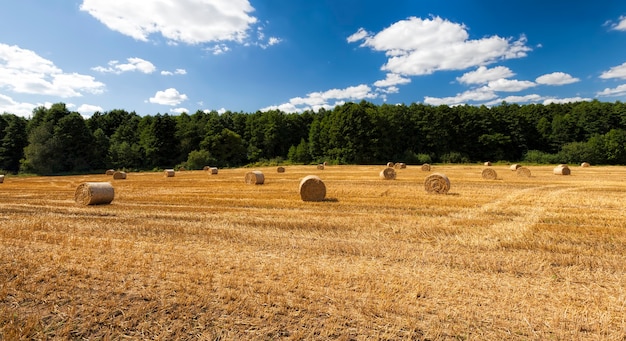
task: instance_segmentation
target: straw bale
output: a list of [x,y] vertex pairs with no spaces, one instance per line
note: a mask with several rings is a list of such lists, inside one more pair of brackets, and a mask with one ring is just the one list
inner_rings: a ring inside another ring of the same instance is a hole
[[390,167],[387,167],[381,171],[380,174],[379,173],[381,179],[390,180],[394,180],[396,177],[396,173],[394,168]]
[[488,161],[486,161],[485,163],[484,161],[484,166],[492,166],[492,163]]
[[581,167],[586,167],[584,168],[589,167],[590,167],[590,163],[586,162],[582,162],[584,163],[581,163]]
[[127,176],[126,172],[120,171],[115,171],[113,175],[113,179],[126,179],[127,177]]
[[425,189],[428,193],[445,194],[449,191],[450,187],[450,182],[448,178],[445,174],[439,173],[433,173],[425,178],[424,185]]
[[216,167],[209,167],[208,172],[212,175],[218,174],[218,168]]
[[277,172],[280,173],[284,173],[285,171],[285,167],[279,166],[277,168]]
[[208,166],[204,166],[203,169],[205,171],[207,171],[212,167]]
[[318,164],[317,167],[318,170],[324,170],[325,166],[325,162],[324,164]]
[[164,171],[165,177],[173,177],[175,176],[175,172],[174,169],[167,169],[165,170]]
[[562,164],[560,165],[559,165],[553,169],[553,173],[556,175],[569,175],[571,174],[571,170],[570,169],[567,165],[563,164]]
[[106,175],[110,175],[109,176],[114,174],[115,172],[115,170],[113,169],[108,169],[105,173]]
[[510,167],[510,168],[512,171],[516,171],[518,168],[522,167],[521,165],[517,164],[512,164]]
[[496,171],[492,168],[486,168],[482,170],[482,178],[488,180],[493,180],[497,179],[497,175]]
[[252,184],[259,185],[264,183],[264,176],[262,172],[260,171],[252,171],[245,174],[245,183],[248,184]]
[[80,184],[77,188],[75,192],[74,199],[76,203],[83,205],[94,205],[109,204],[113,201],[114,197],[114,188],[110,183],[106,182],[85,182]]
[[394,163],[392,162],[388,162],[386,166],[388,167],[392,167],[390,168],[394,167]]
[[524,177],[530,177],[531,175],[531,170],[525,167],[520,167],[516,169],[516,172],[517,176]]
[[397,169],[404,169],[406,168],[406,164],[404,163],[396,163],[394,167]]
[[318,176],[312,175],[308,175],[301,180],[299,186],[299,191],[302,201],[324,201],[326,194],[326,187],[324,183]]
[[427,163],[425,163],[421,166],[421,170],[424,171],[429,171],[431,170],[431,166]]
[[0,175],[0,183],[3,183],[4,181],[5,175]]

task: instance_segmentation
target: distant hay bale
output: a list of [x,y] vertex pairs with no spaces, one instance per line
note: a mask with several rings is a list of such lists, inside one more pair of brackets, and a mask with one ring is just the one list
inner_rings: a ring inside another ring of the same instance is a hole
[[175,176],[175,172],[174,169],[167,169],[165,170],[164,171],[165,177],[173,177]]
[[186,168],[184,167],[180,167],[179,166],[178,171],[186,171]]
[[482,170],[482,178],[488,180],[493,180],[497,179],[497,175],[496,171],[492,168],[486,168]]
[[204,166],[203,169],[205,171],[207,171],[212,167],[208,166]]
[[213,175],[218,174],[218,168],[216,167],[209,167],[207,171],[208,171],[209,174]]
[[392,180],[396,178],[396,173],[394,168],[390,167],[387,167],[381,171],[380,174],[379,173],[381,179],[390,180]]
[[259,185],[264,183],[264,176],[262,172],[260,171],[252,171],[245,174],[245,183],[248,184],[252,184]]
[[556,175],[570,175],[571,173],[571,171],[567,165],[563,164],[559,165],[553,169],[553,173]]
[[113,179],[126,179],[127,177],[127,176],[126,172],[120,171],[115,171],[113,175]]
[[424,171],[429,171],[431,170],[431,166],[427,163],[425,163],[421,166],[421,170]]
[[485,163],[484,161],[484,166],[492,166],[492,163],[488,161],[486,161]]
[[285,172],[285,168],[281,166],[278,166],[277,168],[277,172],[279,173],[283,173]]
[[586,167],[584,168],[589,167],[590,167],[590,164],[587,162],[583,162],[582,164],[581,162],[581,167]]
[[323,166],[327,166],[327,162],[326,161],[322,163]]
[[325,166],[325,162],[324,164],[318,164],[317,167],[318,170],[324,170]]
[[517,176],[524,177],[530,177],[531,175],[531,170],[525,167],[520,167],[516,169],[516,172]]
[[114,174],[115,172],[115,170],[113,169],[108,169],[105,173],[106,175],[110,175],[109,176]]
[[393,166],[397,169],[404,169],[406,168],[406,164],[404,163],[397,163]]
[[3,183],[4,181],[5,175],[0,175],[0,183]]
[[76,203],[83,205],[94,205],[109,204],[113,201],[114,197],[114,188],[110,183],[106,182],[85,182],[80,184],[77,188],[75,192],[74,199]]
[[299,186],[299,191],[302,201],[324,201],[326,194],[326,187],[324,183],[318,176],[312,175],[308,175],[301,180]]
[[433,173],[425,178],[424,185],[425,189],[428,193],[445,194],[449,191],[450,187],[450,182],[447,176],[441,173]]
[[521,165],[517,164],[512,164],[510,167],[510,168],[512,171],[516,171],[518,168],[522,167]]
[[393,168],[394,167],[394,163],[392,162],[388,162],[386,166],[389,167]]

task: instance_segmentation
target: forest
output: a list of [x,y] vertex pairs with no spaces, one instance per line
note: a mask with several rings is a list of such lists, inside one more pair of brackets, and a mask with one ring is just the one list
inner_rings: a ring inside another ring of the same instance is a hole
[[407,164],[493,162],[563,163],[626,164],[626,105],[618,101],[613,103],[594,100],[587,102],[519,105],[504,102],[496,106],[434,106],[414,103],[409,105],[373,104],[367,101],[345,103],[330,110],[308,111],[300,113],[285,113],[278,110],[250,113],[228,111],[224,113],[199,111],[194,113],[142,115],[120,109],[94,113],[89,119],[69,110],[64,102],[35,108],[28,119],[7,112],[0,116],[0,172],[47,175],[88,173],[112,168],[129,171],[171,168],[201,169],[205,166],[232,167],[260,164],[313,164],[323,162],[334,164],[373,164],[390,162],[403,162]]

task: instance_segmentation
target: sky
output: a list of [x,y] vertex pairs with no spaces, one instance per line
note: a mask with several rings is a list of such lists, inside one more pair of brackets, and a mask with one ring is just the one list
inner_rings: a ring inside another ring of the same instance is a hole
[[193,113],[197,111],[238,112],[250,113],[278,109],[288,113],[332,108],[347,102],[368,101],[377,104],[480,105],[493,106],[502,103],[543,104],[598,100],[605,102],[626,101],[626,0],[388,0],[53,0],[3,0],[0,12],[0,111],[30,118],[34,108],[60,102],[88,118],[94,113],[122,109],[142,115]]

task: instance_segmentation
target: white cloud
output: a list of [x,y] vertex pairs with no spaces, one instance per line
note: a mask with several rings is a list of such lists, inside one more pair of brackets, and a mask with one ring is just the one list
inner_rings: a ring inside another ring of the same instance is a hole
[[170,71],[161,71],[161,75],[167,76],[176,75],[183,75],[187,74],[187,71],[184,69],[176,69],[174,72]]
[[469,102],[477,102],[490,100],[497,97],[492,89],[490,89],[487,87],[481,87],[481,88],[469,90],[459,94],[455,96],[439,98],[426,96],[424,99],[424,104],[437,105],[448,105],[450,106],[466,104]]
[[605,88],[604,90],[597,93],[597,96],[607,97],[626,96],[626,84],[621,84],[623,85],[620,85],[615,88]]
[[348,42],[363,41],[361,47],[369,47],[376,51],[384,51],[389,58],[381,68],[388,72],[409,76],[430,74],[437,71],[446,70],[462,70],[468,68],[492,63],[500,60],[524,57],[531,49],[526,46],[526,38],[522,36],[519,40],[514,41],[510,38],[502,38],[497,36],[487,37],[476,40],[470,40],[465,26],[437,17],[426,19],[411,17],[405,20],[398,21],[375,35],[367,33],[364,29],[360,29],[348,38]]
[[400,75],[392,73],[388,73],[386,76],[386,79],[382,80],[376,81],[373,85],[377,87],[391,87],[396,85],[407,84],[411,82],[412,81],[408,78],[403,77]]
[[571,103],[587,101],[591,101],[593,99],[587,98],[577,97],[573,97],[571,98],[548,98],[544,99],[543,104],[546,105],[554,103],[556,104]]
[[307,110],[317,111],[321,108],[330,109],[347,101],[357,101],[365,99],[370,99],[377,98],[378,96],[369,86],[363,84],[356,86],[351,86],[344,89],[333,89],[322,92],[314,92],[310,93],[305,97],[295,97],[290,99],[288,103],[275,106],[271,106],[260,109],[261,111],[276,110],[280,110],[286,112],[301,112]]
[[160,34],[170,41],[191,44],[224,41],[232,41],[240,43],[246,39],[251,26],[257,22],[256,18],[249,14],[254,11],[248,0],[162,0],[140,1],[114,0],[83,0],[79,10],[87,12],[112,30],[116,31],[140,41],[148,41],[151,34]]
[[105,87],[103,83],[96,81],[94,77],[75,73],[65,73],[52,62],[39,56],[35,52],[21,48],[17,46],[12,46],[0,43],[0,88],[4,88],[17,93],[35,94],[42,95],[56,96],[64,98],[71,97],[81,97],[83,92],[98,94],[103,92]]
[[518,96],[509,96],[502,98],[498,98],[494,100],[484,103],[483,104],[487,106],[493,106],[501,104],[502,102],[513,103],[530,103],[534,102],[534,103],[538,102],[542,100],[542,96],[535,94],[528,94],[530,95]]
[[154,97],[149,98],[149,102],[151,103],[174,106],[180,104],[188,99],[187,95],[179,93],[175,88],[169,88],[163,91],[157,91]]
[[619,21],[618,23],[612,25],[611,28],[611,29],[621,31],[626,31],[626,16],[620,16]]
[[212,47],[206,48],[206,50],[211,52],[212,54],[217,55],[219,55],[228,52],[230,49],[227,45],[223,44],[217,44]]
[[176,108],[170,109],[170,113],[171,112],[179,114],[183,113],[187,113],[189,112],[187,108],[182,108],[182,107],[180,108]]
[[0,114],[4,113],[8,113],[27,118],[32,116],[32,111],[35,107],[40,106],[40,104],[22,103],[18,102],[14,100],[10,97],[2,94],[0,94]]
[[488,68],[484,66],[479,66],[475,71],[471,71],[466,73],[460,77],[457,78],[457,81],[464,84],[484,84],[488,83],[488,82],[511,77],[515,75],[509,68],[503,66],[499,66],[492,68]]
[[108,67],[97,66],[92,68],[92,70],[104,73],[111,73],[120,74],[126,72],[138,71],[146,74],[150,74],[154,72],[156,68],[152,63],[140,58],[132,57],[127,59],[128,63],[120,64],[118,60],[113,60],[108,62]]
[[572,76],[566,73],[560,72],[552,72],[554,73],[547,74],[537,77],[535,81],[539,84],[550,85],[562,85],[574,83],[580,81],[580,79],[572,77]]
[[536,86],[535,82],[504,79],[500,79],[488,82],[488,88],[494,91],[511,92],[515,92],[520,91]]
[[91,113],[93,113],[97,111],[101,112],[104,111],[102,107],[94,105],[84,104],[83,104],[76,109],[76,111],[82,114]]
[[619,78],[620,79],[626,79],[626,62],[618,66],[612,67],[607,71],[603,72],[600,76],[600,78],[605,79]]

